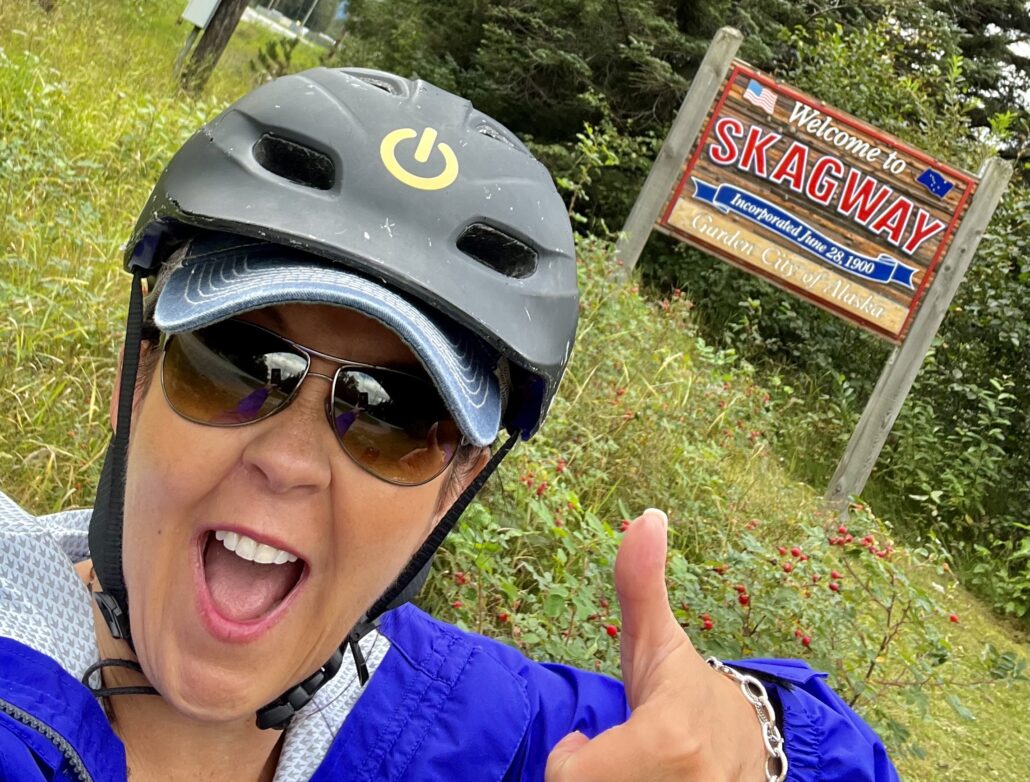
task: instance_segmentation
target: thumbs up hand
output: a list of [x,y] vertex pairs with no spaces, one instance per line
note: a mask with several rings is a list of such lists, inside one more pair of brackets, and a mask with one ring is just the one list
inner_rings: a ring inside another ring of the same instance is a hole
[[621,670],[631,713],[628,720],[590,740],[578,731],[567,735],[550,751],[545,774],[546,782],[628,782],[635,779],[650,782],[761,782],[764,778],[765,752],[758,717],[735,683],[709,666],[697,652],[671,612],[665,580],[667,541],[667,518],[662,511],[650,509],[632,523],[626,533],[615,564],[615,585],[622,611]]

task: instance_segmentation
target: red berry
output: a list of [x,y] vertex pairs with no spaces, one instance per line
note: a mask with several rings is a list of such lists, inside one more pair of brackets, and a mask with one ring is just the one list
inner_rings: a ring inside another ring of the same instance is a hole
[[795,546],[790,549],[792,556],[797,557],[801,557],[802,553],[800,548]]
[[951,613],[949,617],[950,622],[955,623],[959,623],[959,618],[957,614]]
[[779,547],[778,548],[778,553],[782,556],[786,555],[787,551],[785,547],[781,546]]
[[560,474],[564,472],[566,468],[566,463],[564,459],[559,459],[557,463],[555,468],[556,472]]
[[840,591],[840,587],[838,583],[836,582],[830,582],[828,586],[830,590],[834,592],[838,592]]
[[456,584],[459,585],[463,585],[467,583],[468,579],[467,574],[463,572],[459,571],[454,573],[453,577]]
[[625,532],[630,528],[631,521],[623,519],[620,525],[620,531]]
[[705,621],[711,621],[711,618],[709,613],[706,612],[701,614],[701,618]]
[[750,597],[746,593],[742,593],[738,595],[738,600],[741,606],[748,606],[750,601]]
[[795,638],[800,638],[803,636],[803,632],[799,629],[795,629],[794,634]]
[[811,645],[811,640],[809,636],[806,635],[801,638],[801,642],[803,646],[808,647]]
[[453,608],[458,609],[462,608],[464,603],[460,600],[456,600],[451,604]]
[[784,572],[788,573],[792,572],[793,568],[793,563],[787,562],[788,563],[784,563],[782,567]]
[[812,581],[813,583],[817,583],[820,579],[820,575],[817,573],[812,575]]
[[799,561],[808,561],[809,557],[807,554],[803,554],[799,557]]
[[605,631],[609,637],[614,638],[618,636],[618,629],[615,625],[609,624],[605,626]]
[[720,575],[724,575],[728,570],[729,566],[725,564],[721,564],[714,567],[713,571]]
[[832,579],[838,580],[837,579],[842,579],[842,574],[835,570],[833,570],[830,575]]
[[844,539],[844,543],[851,543],[854,539],[853,535],[849,533],[849,534],[846,535]]
[[737,584],[734,588],[739,594],[743,594],[747,591],[746,587],[742,584]]
[[840,526],[839,526],[837,531],[841,535],[846,535],[848,531],[847,527],[843,525],[842,525]]
[[702,629],[706,631],[712,629],[714,625],[711,619],[703,619]]
[[540,497],[546,492],[549,486],[548,481],[542,481],[537,487],[536,492],[536,496]]
[[502,611],[497,614],[497,618],[499,622],[505,623],[509,621],[509,613]]

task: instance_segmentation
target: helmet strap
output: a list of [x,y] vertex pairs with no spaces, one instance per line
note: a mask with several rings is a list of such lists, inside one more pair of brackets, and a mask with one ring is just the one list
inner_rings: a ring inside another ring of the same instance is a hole
[[428,564],[446,537],[452,530],[466,508],[516,443],[519,436],[517,432],[512,434],[492,456],[490,460],[447,511],[392,585],[373,605],[367,615],[371,618],[377,618],[392,608],[395,598],[404,592],[407,586]]
[[132,648],[129,624],[128,601],[122,566],[122,551],[126,465],[134,395],[142,343],[143,298],[142,281],[145,271],[137,267],[133,271],[127,320],[115,431],[107,450],[97,491],[97,497],[89,529],[89,546],[93,563],[101,588],[94,596],[113,638],[126,640]]
[[510,435],[486,465],[446,512],[422,545],[409,561],[400,575],[352,630],[347,639],[322,668],[269,704],[258,710],[257,725],[263,729],[286,729],[293,718],[338,671],[342,663],[343,652],[349,647],[358,673],[359,682],[363,687],[370,678],[366,662],[358,642],[377,626],[380,615],[413,597],[412,583],[425,579],[432,558],[446,537],[451,531],[468,505],[517,442],[518,431]]

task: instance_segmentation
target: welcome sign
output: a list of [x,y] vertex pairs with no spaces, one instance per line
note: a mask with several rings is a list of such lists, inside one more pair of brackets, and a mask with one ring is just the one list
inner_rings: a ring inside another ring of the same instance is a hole
[[936,160],[895,138],[735,61],[681,175],[656,224],[658,229],[716,255],[895,343],[901,341],[977,183],[974,177]]

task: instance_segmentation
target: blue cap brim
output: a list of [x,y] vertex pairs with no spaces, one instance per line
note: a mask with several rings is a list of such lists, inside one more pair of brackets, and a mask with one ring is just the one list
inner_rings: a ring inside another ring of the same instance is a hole
[[290,249],[265,243],[242,244],[197,256],[189,253],[182,266],[172,272],[160,293],[155,312],[156,326],[169,334],[190,331],[258,308],[288,303],[322,303],[348,308],[373,318],[397,334],[412,349],[439,390],[458,427],[470,443],[482,446],[492,444],[499,430],[501,415],[501,393],[494,369],[498,357],[477,337],[437,313],[426,311],[386,287],[337,267],[324,265],[302,253],[291,255]]

